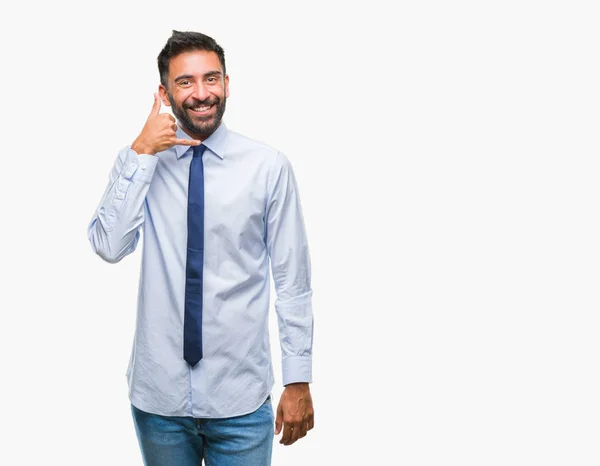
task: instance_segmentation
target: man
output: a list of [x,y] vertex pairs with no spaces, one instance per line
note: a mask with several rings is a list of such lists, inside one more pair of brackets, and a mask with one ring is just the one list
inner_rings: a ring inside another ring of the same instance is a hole
[[[174,31],[158,57],[160,83],[151,113],[137,139],[120,151],[109,177],[109,184],[89,226],[88,235],[93,250],[106,261],[116,263],[136,249],[142,228],[144,235],[135,337],[127,374],[134,423],[145,464],[158,466],[207,464],[212,465],[270,465],[274,426],[282,445],[291,445],[313,428],[313,408],[309,385],[312,381],[312,345],[313,323],[309,252],[296,180],[289,159],[276,149],[227,129],[222,119],[230,89],[223,49],[211,38],[200,33]],[[275,301],[282,355],[283,392],[274,417],[269,394],[274,383],[268,332],[268,317],[270,282],[269,262],[277,296]],[[160,111],[161,102],[170,107],[177,119]]]

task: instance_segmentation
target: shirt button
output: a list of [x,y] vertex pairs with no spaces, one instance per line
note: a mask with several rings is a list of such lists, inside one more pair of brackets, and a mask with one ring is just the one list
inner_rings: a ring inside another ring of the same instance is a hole
[[141,167],[142,170],[145,170],[146,169],[146,165],[142,164]]
[[115,197],[117,197],[117,199],[121,200],[125,197],[121,194],[119,194]]

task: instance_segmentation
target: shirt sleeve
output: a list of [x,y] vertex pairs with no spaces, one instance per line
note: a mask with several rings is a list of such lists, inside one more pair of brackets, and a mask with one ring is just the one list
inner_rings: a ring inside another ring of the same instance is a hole
[[107,262],[115,263],[134,251],[139,240],[140,229],[144,221],[144,202],[155,170],[158,162],[158,157],[147,154],[138,154],[128,146],[120,151],[109,176],[109,183],[88,227],[88,238],[95,253]]
[[312,382],[312,358],[313,324],[311,279],[311,266],[309,250],[297,184],[291,164],[284,154],[278,153],[269,173],[269,190],[266,209],[266,244],[269,255],[276,294],[275,307],[278,318],[279,335],[282,354],[282,367],[283,385],[298,382]]

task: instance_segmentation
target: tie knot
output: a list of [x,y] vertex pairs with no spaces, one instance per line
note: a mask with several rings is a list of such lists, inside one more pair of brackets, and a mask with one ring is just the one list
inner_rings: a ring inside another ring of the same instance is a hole
[[203,154],[206,148],[206,146],[202,144],[198,146],[194,146],[193,151],[193,156],[196,157],[201,157]]

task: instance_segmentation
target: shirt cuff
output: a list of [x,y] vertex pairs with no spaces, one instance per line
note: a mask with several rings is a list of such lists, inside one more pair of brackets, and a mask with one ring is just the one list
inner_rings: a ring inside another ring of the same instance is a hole
[[312,383],[312,356],[289,356],[282,360],[282,366],[283,386],[287,385],[291,383],[301,382]]
[[151,180],[158,163],[158,157],[155,155],[143,154],[139,154],[129,147],[125,158],[125,162],[123,166],[122,175],[124,179],[130,180],[134,179],[149,183]]

